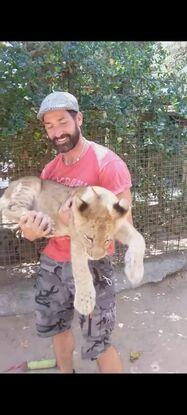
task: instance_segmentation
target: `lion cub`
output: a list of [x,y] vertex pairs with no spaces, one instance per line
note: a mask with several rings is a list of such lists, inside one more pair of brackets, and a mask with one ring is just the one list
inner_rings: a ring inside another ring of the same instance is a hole
[[[143,261],[145,250],[145,244],[143,236],[130,224],[126,218],[127,213],[130,208],[128,202],[124,199],[119,200],[112,192],[104,188],[97,186],[92,186],[71,188],[50,180],[43,180],[34,176],[27,176],[19,179],[10,183],[0,200],[0,209],[2,212],[3,221],[13,222],[18,224],[22,215],[31,210],[41,211],[49,216],[52,226],[52,233],[46,237],[54,237],[69,235],[71,239],[71,253],[73,274],[75,283],[75,293],[74,306],[80,313],[85,315],[89,314],[93,311],[95,304],[95,290],[91,274],[88,265],[88,259],[97,260],[103,257],[107,254],[107,249],[112,240],[117,240],[128,246],[128,249],[125,256],[125,272],[129,280],[134,284],[139,283],[143,277],[144,270]],[[65,226],[62,222],[58,213],[60,208],[70,197],[71,199],[71,212],[69,225]]]

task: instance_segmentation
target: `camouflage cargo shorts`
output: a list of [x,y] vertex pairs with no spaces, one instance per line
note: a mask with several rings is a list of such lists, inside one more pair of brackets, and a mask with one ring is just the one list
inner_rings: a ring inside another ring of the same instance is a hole
[[[36,326],[37,332],[40,337],[50,337],[71,328],[71,324],[74,316],[74,296],[75,290],[71,264],[70,262],[57,262],[42,254],[41,257],[40,267],[34,287],[35,293],[36,315]],[[110,336],[115,324],[116,309],[115,302],[114,277],[111,258],[108,256],[96,261],[89,261],[89,267],[92,274],[96,293],[96,305],[91,316],[84,316],[79,314],[80,325],[84,340],[81,352],[83,358],[97,359],[98,355],[103,352],[111,345]]]

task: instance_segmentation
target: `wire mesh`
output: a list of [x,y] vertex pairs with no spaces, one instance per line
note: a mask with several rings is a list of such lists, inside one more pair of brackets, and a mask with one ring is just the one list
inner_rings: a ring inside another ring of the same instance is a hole
[[[164,152],[155,151],[151,147],[141,148],[138,144],[138,140],[133,141],[132,137],[126,137],[120,141],[115,136],[115,129],[110,131],[110,136],[104,135],[103,130],[99,131],[94,131],[94,126],[88,138],[95,137],[94,141],[109,147],[117,153],[127,164],[131,173],[133,185],[132,189],[133,197],[133,214],[134,226],[144,235],[146,242],[146,255],[148,256],[187,249],[187,196],[186,194],[187,182],[186,174],[187,154],[186,146],[183,146],[181,151],[176,154],[169,155]],[[39,140],[37,149],[30,139],[30,138],[22,140],[13,140],[11,147],[7,147],[6,140],[0,142],[0,147],[2,156],[2,162],[0,162],[0,196],[10,181],[26,175],[39,175],[44,165],[54,157],[53,152],[47,143],[47,139]],[[0,224],[0,265],[4,266],[14,264],[32,263],[38,262],[40,253],[47,240],[30,242],[20,236],[20,231],[7,229],[5,224]],[[116,263],[120,262],[124,254],[125,248],[116,242],[116,251],[114,260]],[[3,155],[7,154],[6,159]]]

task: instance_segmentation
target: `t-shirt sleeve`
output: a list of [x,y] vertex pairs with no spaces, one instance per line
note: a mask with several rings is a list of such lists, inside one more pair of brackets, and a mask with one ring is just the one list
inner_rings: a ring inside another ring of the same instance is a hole
[[111,191],[115,194],[118,194],[126,190],[130,189],[132,185],[131,176],[128,168],[125,162],[119,158],[119,159],[109,161],[100,171],[99,178],[99,185]]
[[51,176],[53,172],[57,165],[59,159],[59,155],[57,156],[56,156],[53,160],[46,164],[41,173],[40,178],[45,180],[52,179],[52,177]]
[[42,179],[47,180],[48,178],[47,169],[45,166],[40,175],[41,180]]
[[40,178],[45,180],[50,179],[52,169],[53,169],[54,164],[54,160],[52,160],[52,161],[47,164],[46,164],[41,173]]

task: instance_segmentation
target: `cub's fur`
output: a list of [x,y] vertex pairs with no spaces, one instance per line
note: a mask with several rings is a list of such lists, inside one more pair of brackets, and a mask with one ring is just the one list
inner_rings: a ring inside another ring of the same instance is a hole
[[[52,233],[46,237],[69,235],[71,238],[71,248],[72,266],[75,283],[75,297],[74,304],[76,309],[82,314],[87,315],[93,311],[95,304],[95,290],[91,274],[88,265],[88,259],[99,259],[103,257],[107,254],[107,249],[112,240],[118,240],[129,247],[125,256],[125,273],[132,284],[136,284],[142,280],[144,271],[143,262],[145,250],[145,244],[143,236],[129,223],[126,217],[130,207],[127,200],[123,199],[119,200],[113,193],[108,190],[98,186],[79,187],[73,188],[65,186],[54,181],[47,180],[43,180],[34,176],[27,176],[19,179],[10,183],[0,200],[0,209],[2,212],[3,221],[7,220],[12,223],[19,223],[21,216],[30,210],[41,211],[49,216],[52,226]],[[71,207],[70,222],[68,227],[62,224],[60,217],[58,213],[61,206],[71,197]]]

